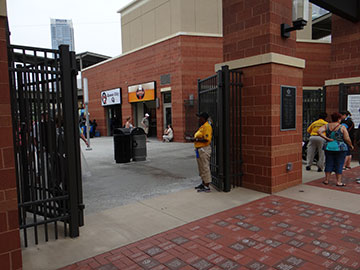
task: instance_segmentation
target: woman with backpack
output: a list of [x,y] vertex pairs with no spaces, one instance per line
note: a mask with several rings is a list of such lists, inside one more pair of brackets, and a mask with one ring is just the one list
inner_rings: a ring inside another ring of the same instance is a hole
[[336,186],[342,187],[346,186],[342,181],[342,173],[346,155],[349,149],[353,149],[353,146],[349,136],[349,134],[345,126],[341,125],[342,116],[338,113],[333,113],[331,116],[331,123],[328,124],[322,127],[318,130],[318,135],[325,139],[326,141],[324,148],[325,152],[325,179],[322,184],[328,185],[330,176],[333,171],[335,172],[336,176]]

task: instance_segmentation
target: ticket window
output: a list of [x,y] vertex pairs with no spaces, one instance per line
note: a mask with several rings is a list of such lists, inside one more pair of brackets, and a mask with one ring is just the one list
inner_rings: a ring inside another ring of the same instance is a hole
[[164,130],[170,124],[171,126],[172,122],[172,112],[171,95],[171,91],[163,93],[163,110],[164,122],[163,120],[164,126]]

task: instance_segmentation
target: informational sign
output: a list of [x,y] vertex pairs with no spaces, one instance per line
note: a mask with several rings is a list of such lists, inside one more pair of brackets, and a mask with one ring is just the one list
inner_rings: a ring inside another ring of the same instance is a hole
[[282,131],[289,130],[295,130],[296,128],[296,87],[288,86],[281,86],[281,117],[280,128]]
[[347,109],[352,115],[351,117],[354,123],[356,129],[359,126],[360,122],[360,95],[348,95],[347,105]]
[[115,105],[121,104],[121,88],[115,88],[117,89],[113,89],[101,92],[101,102],[102,106],[106,106]]
[[129,101],[130,103],[137,102],[148,101],[155,100],[155,82],[150,82],[141,84],[135,85],[133,85],[128,87],[128,93]]

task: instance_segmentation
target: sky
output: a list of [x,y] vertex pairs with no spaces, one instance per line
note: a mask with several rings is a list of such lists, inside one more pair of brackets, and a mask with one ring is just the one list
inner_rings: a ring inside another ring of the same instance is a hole
[[9,26],[11,33],[10,40],[12,44],[47,48],[51,48],[50,18],[61,19],[72,19],[74,30],[75,49],[76,53],[88,51],[113,57],[121,54],[121,38],[120,15],[117,11],[133,0],[7,0],[7,7]]

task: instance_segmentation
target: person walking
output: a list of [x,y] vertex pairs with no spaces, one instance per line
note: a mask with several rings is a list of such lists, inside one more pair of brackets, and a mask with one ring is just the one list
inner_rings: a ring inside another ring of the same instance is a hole
[[307,163],[306,170],[310,171],[313,163],[314,157],[317,151],[319,157],[317,162],[318,172],[322,172],[324,168],[325,162],[325,156],[323,148],[325,141],[326,140],[319,136],[317,132],[318,132],[319,128],[327,124],[326,119],[327,117],[327,113],[320,113],[319,118],[319,119],[313,122],[307,129],[307,131],[310,135],[309,142],[307,146]]
[[349,148],[353,150],[353,146],[348,133],[347,129],[341,123],[342,118],[341,114],[337,113],[333,113],[331,116],[331,123],[321,127],[318,131],[318,135],[326,140],[325,149],[325,155],[326,159],[325,164],[325,179],[322,184],[328,185],[330,176],[333,171],[335,172],[336,176],[336,186],[342,187],[346,186],[342,181],[342,172],[346,154]]
[[[354,130],[355,132],[354,125],[354,124],[351,117],[351,113],[348,111],[343,111],[345,112],[341,112],[342,118],[341,124],[345,126],[349,134],[350,139],[353,144],[355,135]],[[352,150],[348,149],[345,160],[344,167],[343,169],[351,169],[351,162],[352,158],[351,151]]]
[[141,122],[141,124],[143,127],[146,135],[148,136],[149,128],[149,114],[147,113],[145,113],[145,115]]
[[192,139],[190,140],[194,142],[197,163],[198,165],[199,174],[203,182],[195,188],[199,192],[211,192],[209,185],[212,179],[211,175],[210,166],[211,148],[212,132],[212,128],[208,120],[210,116],[205,112],[201,113],[197,115],[199,119],[200,128],[199,128]]

